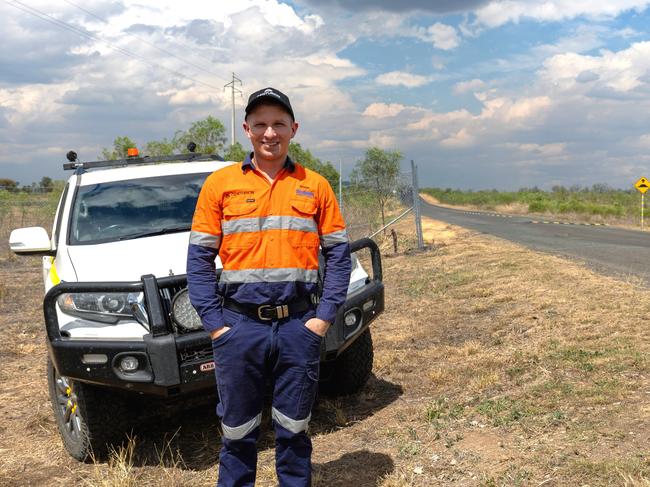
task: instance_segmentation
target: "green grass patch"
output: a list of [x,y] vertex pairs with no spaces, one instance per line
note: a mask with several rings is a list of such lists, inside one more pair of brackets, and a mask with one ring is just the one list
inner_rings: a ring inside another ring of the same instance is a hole
[[555,378],[536,385],[531,388],[529,392],[533,397],[542,398],[553,403],[563,400],[574,395],[575,389],[573,384],[565,380]]
[[464,406],[461,404],[451,402],[448,398],[442,397],[430,402],[426,407],[425,416],[426,421],[438,427],[442,426],[450,421],[460,418],[464,412]]
[[477,280],[474,274],[460,270],[439,274],[431,281],[434,283],[436,291],[445,291],[457,287],[464,286]]
[[572,363],[578,368],[586,372],[591,372],[595,369],[594,360],[604,355],[604,352],[598,350],[594,351],[590,351],[575,347],[568,347],[563,349],[559,349],[550,354],[552,358]]
[[487,418],[491,422],[493,426],[506,426],[519,421],[531,415],[532,411],[527,404],[522,401],[512,399],[504,396],[503,398],[493,399],[483,401],[476,407],[476,411]]

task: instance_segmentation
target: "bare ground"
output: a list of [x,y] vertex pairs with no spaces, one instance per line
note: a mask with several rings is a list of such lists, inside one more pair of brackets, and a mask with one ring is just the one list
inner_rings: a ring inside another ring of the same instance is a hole
[[[361,393],[340,399],[322,398],[316,407],[312,426],[315,486],[375,486],[388,487],[450,485],[487,486],[650,485],[650,392],[649,333],[646,319],[650,312],[650,292],[637,279],[619,280],[602,276],[569,261],[530,251],[517,245],[428,220],[424,225],[430,249],[426,252],[404,251],[415,246],[407,222],[397,229],[401,253],[393,255],[390,243],[383,244],[387,311],[372,325],[375,348],[374,376]],[[219,434],[211,407],[196,410],[137,432],[132,448],[123,450],[108,463],[79,464],[65,454],[53,422],[45,384],[45,347],[42,328],[40,260],[31,258],[0,261],[0,328],[5,332],[0,347],[0,485],[60,485],[119,486],[150,485],[209,486],[216,480]],[[272,438],[267,421],[261,444],[257,485],[274,486]]]

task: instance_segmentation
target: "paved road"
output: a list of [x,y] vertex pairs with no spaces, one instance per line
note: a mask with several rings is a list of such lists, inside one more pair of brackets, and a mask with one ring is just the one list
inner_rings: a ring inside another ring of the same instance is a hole
[[650,284],[650,232],[645,232],[602,226],[571,225],[544,223],[529,217],[512,217],[485,212],[474,212],[451,209],[429,204],[421,200],[422,215],[519,243],[533,249],[567,257],[584,262],[596,270],[611,275],[622,276],[632,274],[640,277]]

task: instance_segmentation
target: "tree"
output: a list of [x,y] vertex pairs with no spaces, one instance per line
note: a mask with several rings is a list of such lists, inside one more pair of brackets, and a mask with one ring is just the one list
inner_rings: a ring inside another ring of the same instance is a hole
[[119,136],[114,139],[113,146],[113,150],[103,148],[101,158],[108,160],[119,159],[123,159],[127,157],[127,149],[136,147],[135,142],[127,136]]
[[175,148],[181,152],[188,152],[187,146],[191,141],[196,144],[196,152],[203,153],[218,153],[223,151],[226,140],[225,133],[225,129],[221,121],[209,115],[206,119],[194,122],[187,131],[177,131],[174,137],[173,141]]
[[224,153],[223,158],[227,161],[243,161],[247,155],[247,152],[239,142],[235,142],[235,144],[231,145]]
[[174,141],[168,141],[166,137],[161,141],[151,141],[147,143],[145,151],[147,156],[167,156],[172,155],[176,152],[175,148]]
[[308,149],[303,149],[299,143],[292,142],[289,146],[289,156],[294,161],[299,163],[305,167],[311,169],[325,177],[333,188],[338,188],[339,174],[330,162],[323,162],[312,154]]
[[49,193],[47,192],[52,192],[53,188],[54,188],[53,181],[50,177],[44,176],[41,180],[39,184],[39,190],[42,192]]
[[15,181],[11,179],[5,178],[0,178],[0,190],[5,190],[10,192],[14,192],[17,191],[18,187],[18,183]]
[[372,147],[366,150],[365,159],[357,162],[355,170],[353,174],[354,180],[372,189],[376,197],[381,210],[382,222],[382,226],[385,226],[385,205],[387,201],[392,195],[397,186],[399,173],[400,162],[403,157],[400,151],[395,150],[393,151],[383,150],[377,147]]

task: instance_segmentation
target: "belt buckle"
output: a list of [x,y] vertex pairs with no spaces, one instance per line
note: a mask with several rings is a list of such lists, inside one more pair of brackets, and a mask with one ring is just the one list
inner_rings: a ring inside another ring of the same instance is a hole
[[281,319],[289,317],[289,310],[288,305],[273,306],[269,305],[260,305],[257,309],[257,315],[260,320],[270,321],[274,318],[267,318],[262,316],[263,311],[268,308],[269,309],[274,309],[276,314],[277,319]]
[[262,314],[263,310],[268,308],[269,309],[273,307],[269,305],[260,305],[257,309],[257,313],[258,317],[260,320],[271,321],[272,319],[273,318],[269,318],[262,316]]

